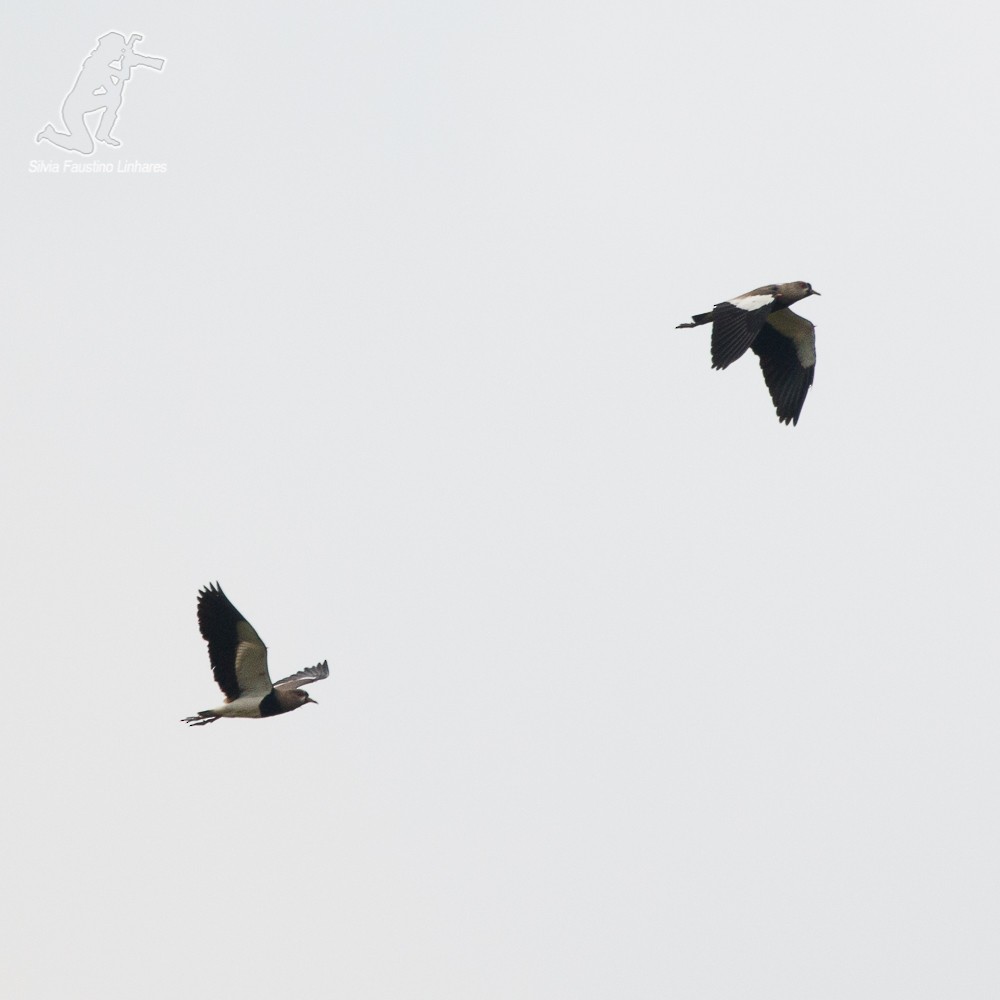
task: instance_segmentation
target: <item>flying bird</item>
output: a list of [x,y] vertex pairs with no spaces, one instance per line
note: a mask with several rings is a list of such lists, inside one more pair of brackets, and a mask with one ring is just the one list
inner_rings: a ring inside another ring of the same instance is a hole
[[780,422],[797,424],[805,398],[813,381],[816,358],[814,324],[787,307],[812,295],[819,295],[809,283],[799,281],[764,286],[716,305],[711,312],[693,315],[693,322],[678,324],[678,329],[712,323],[712,366],[716,369],[725,369],[751,348],[757,355]]
[[329,667],[326,661],[300,671],[273,684],[270,679],[267,661],[267,648],[252,626],[234,606],[216,582],[200,590],[198,600],[198,620],[201,633],[208,644],[209,656],[215,679],[225,696],[225,703],[217,708],[180,720],[196,727],[211,723],[222,717],[245,718],[261,718],[289,712],[309,703],[316,703],[301,687],[329,676]]

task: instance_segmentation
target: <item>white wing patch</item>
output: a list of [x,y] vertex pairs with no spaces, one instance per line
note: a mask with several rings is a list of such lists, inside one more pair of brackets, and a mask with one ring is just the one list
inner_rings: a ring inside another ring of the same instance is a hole
[[237,645],[235,661],[235,672],[241,695],[258,694],[262,696],[270,693],[272,687],[268,672],[266,648],[259,642],[243,640]]
[[775,297],[771,294],[746,294],[729,300],[729,304],[746,311],[754,311],[770,304],[774,301]]

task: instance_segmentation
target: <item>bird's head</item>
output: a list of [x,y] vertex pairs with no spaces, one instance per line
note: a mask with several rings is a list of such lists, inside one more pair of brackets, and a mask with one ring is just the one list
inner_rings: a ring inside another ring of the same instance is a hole
[[812,295],[819,295],[820,293],[814,290],[809,282],[795,281],[776,286],[775,298],[782,302],[784,308],[794,303]]
[[291,690],[287,693],[294,701],[294,708],[301,707],[307,703],[319,704],[315,700],[311,698],[308,692],[300,688]]

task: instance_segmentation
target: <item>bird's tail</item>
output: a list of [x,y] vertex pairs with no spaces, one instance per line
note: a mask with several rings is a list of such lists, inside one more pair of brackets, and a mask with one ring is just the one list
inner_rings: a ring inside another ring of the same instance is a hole
[[692,316],[693,322],[680,324],[675,328],[690,328],[712,322],[714,319],[714,311],[706,313]]
[[180,720],[192,726],[201,726],[216,721],[220,717],[210,710],[204,710],[193,716]]

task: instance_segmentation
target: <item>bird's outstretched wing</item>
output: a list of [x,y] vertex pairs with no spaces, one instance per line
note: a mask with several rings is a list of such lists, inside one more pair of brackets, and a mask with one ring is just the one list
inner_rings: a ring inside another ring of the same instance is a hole
[[713,368],[724,369],[741,357],[752,344],[760,332],[768,316],[773,310],[777,301],[774,288],[765,286],[725,302],[717,304],[714,309],[711,347]]
[[330,675],[327,660],[315,666],[307,668],[278,681],[273,685],[277,689],[286,690],[300,687],[326,678]]
[[229,702],[243,695],[268,694],[272,689],[268,668],[266,647],[252,626],[233,605],[216,582],[199,591],[198,606],[198,618],[201,634],[208,643],[210,659],[215,679]]
[[810,321],[786,308],[770,315],[752,345],[753,351],[758,355],[762,371],[780,422],[797,424],[806,396],[813,382],[816,358],[815,347],[815,327]]

